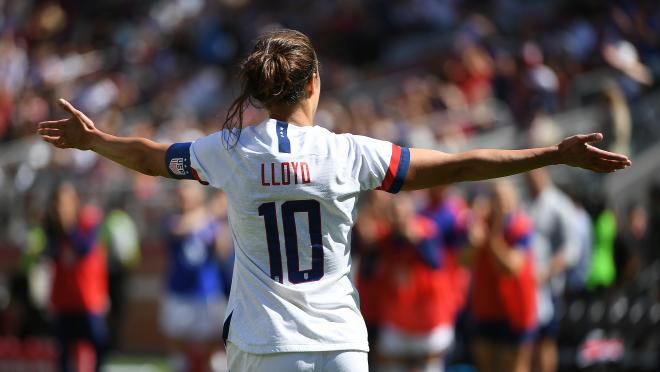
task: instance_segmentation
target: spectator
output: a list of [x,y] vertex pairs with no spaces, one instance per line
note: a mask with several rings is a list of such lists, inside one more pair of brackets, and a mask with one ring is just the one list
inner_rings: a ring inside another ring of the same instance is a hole
[[[57,342],[59,347],[59,357],[58,370],[62,372],[72,371],[71,354],[75,351],[78,356],[80,351],[75,349],[76,341],[87,341],[92,345],[95,355],[95,370],[99,372],[103,363],[107,337],[104,315],[108,305],[108,289],[105,251],[101,244],[98,236],[101,219],[100,211],[90,206],[82,207],[77,190],[71,183],[63,183],[55,188],[55,194],[51,199],[45,220],[44,229],[47,240],[47,251],[53,261],[55,267],[51,297],[51,304],[55,317]],[[82,362],[78,357],[79,369]]]
[[365,202],[365,206],[361,209],[354,229],[351,252],[357,261],[355,279],[360,299],[360,311],[366,323],[368,334],[368,341],[370,346],[369,361],[370,366],[376,366],[375,356],[380,354],[378,344],[379,335],[382,324],[382,316],[384,308],[384,295],[381,288],[380,268],[383,262],[379,248],[379,242],[383,241],[389,233],[391,218],[385,214],[392,202],[389,193],[371,192]]
[[532,198],[528,207],[530,217],[533,221],[534,229],[531,245],[534,254],[538,285],[538,318],[539,326],[535,352],[535,362],[539,372],[552,372],[557,370],[558,361],[557,340],[559,329],[559,318],[566,277],[566,271],[575,265],[579,258],[580,250],[580,243],[573,226],[573,205],[569,198],[554,186],[546,170],[526,172],[526,178],[529,191]]
[[212,196],[209,203],[209,211],[219,223],[219,230],[216,239],[216,253],[220,266],[220,277],[224,284],[224,294],[228,298],[231,285],[235,255],[233,247],[233,237],[229,225],[227,212],[228,204],[227,195],[222,191],[215,191]]
[[381,297],[382,317],[382,326],[378,342],[379,358],[378,371],[442,371],[442,358],[453,342],[454,334],[453,326],[455,313],[453,304],[456,288],[451,287],[450,272],[443,270],[442,253],[435,239],[437,232],[433,221],[416,213],[411,195],[403,194],[395,198],[391,204],[392,220],[391,232],[379,242],[380,255],[382,255],[379,276],[380,289],[389,295]]
[[34,212],[31,226],[27,233],[27,238],[23,247],[17,268],[11,276],[10,281],[10,302],[7,308],[8,314],[3,315],[4,320],[3,329],[22,338],[38,336],[47,336],[52,334],[49,319],[49,299],[52,281],[52,265],[46,253],[47,240],[43,224],[43,218],[38,218]]
[[649,227],[648,231],[649,237],[648,236],[649,243],[646,252],[644,252],[644,261],[647,265],[656,262],[660,259],[660,251],[656,248],[660,246],[660,180],[656,180],[651,186],[648,191],[649,209]]
[[178,213],[168,218],[165,227],[165,232],[170,259],[167,277],[167,287],[161,310],[161,327],[164,333],[172,342],[173,353],[171,363],[174,371],[202,372],[207,370],[209,357],[221,338],[221,327],[226,307],[225,289],[230,285],[223,280],[220,258],[226,258],[227,248],[220,237],[221,225],[217,219],[205,205],[205,194],[201,185],[191,182],[181,182],[176,190]]
[[614,252],[614,246],[617,233],[617,220],[616,216],[612,210],[608,208],[603,208],[595,218],[594,227],[594,242],[590,270],[587,283],[590,290],[599,290],[606,289],[613,285],[616,279],[616,270]]
[[130,272],[140,261],[140,239],[136,224],[131,217],[125,210],[125,195],[118,195],[118,197],[110,203],[109,210],[101,228],[101,239],[107,250],[109,295],[111,305],[108,314],[108,322],[109,334],[108,349],[116,349],[119,345],[126,298],[126,280]]
[[625,154],[630,154],[632,124],[632,120],[628,104],[621,89],[613,82],[607,85],[603,93],[603,101],[605,102],[607,110],[603,125],[603,131],[608,140],[605,145],[608,151],[613,151]]
[[493,186],[490,197],[485,207],[475,210],[470,235],[473,283],[473,293],[471,301],[476,333],[473,342],[473,354],[479,372],[500,371],[524,372],[531,371],[532,343],[537,323],[536,302],[536,285],[531,243],[532,224],[528,217],[518,209],[516,191],[508,181],[500,181]]
[[467,244],[468,215],[469,211],[463,198],[451,186],[440,186],[427,191],[428,199],[427,205],[423,210],[423,214],[433,220],[436,226],[437,235],[435,239],[441,256],[441,268],[445,273],[451,290],[443,295],[445,304],[449,312],[453,313],[456,325],[456,341],[451,356],[461,357],[466,353],[468,347],[466,337],[468,330],[467,318],[465,314],[469,283],[469,270],[459,264],[460,254]]
[[614,243],[614,260],[616,271],[616,283],[618,287],[629,283],[636,278],[637,274],[643,267],[643,253],[647,251],[648,237],[648,222],[647,213],[644,207],[640,204],[632,204],[627,210],[624,222],[619,228]]
[[579,244],[579,251],[578,258],[575,265],[568,269],[566,275],[566,292],[573,294],[581,294],[586,288],[587,277],[589,273],[589,267],[591,258],[593,241],[593,222],[591,217],[585,208],[581,198],[573,191],[569,194],[574,207],[573,214],[573,225]]

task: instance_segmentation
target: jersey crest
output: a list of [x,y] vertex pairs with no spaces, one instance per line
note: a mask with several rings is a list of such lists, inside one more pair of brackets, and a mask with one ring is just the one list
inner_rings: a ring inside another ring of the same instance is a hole
[[179,176],[185,176],[186,174],[184,162],[184,159],[180,157],[176,158],[172,158],[169,163],[169,168],[172,173]]

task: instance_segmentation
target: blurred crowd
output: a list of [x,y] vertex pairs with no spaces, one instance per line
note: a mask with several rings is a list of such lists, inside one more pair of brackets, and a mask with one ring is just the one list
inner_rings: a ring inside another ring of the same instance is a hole
[[[259,33],[274,27],[292,27],[309,34],[319,52],[324,92],[316,121],[337,132],[364,134],[406,145],[458,150],[477,134],[502,126],[515,126],[528,144],[549,144],[562,136],[550,116],[575,105],[597,101],[608,107],[608,119],[599,126],[607,133],[609,149],[631,153],[631,115],[628,103],[651,89],[660,70],[660,11],[654,1],[490,1],[426,0],[389,1],[379,0],[301,1],[202,0],[98,1],[63,0],[59,1],[27,0],[23,1],[0,1],[0,141],[4,161],[0,162],[0,183],[22,196],[40,189],[34,182],[53,170],[72,172],[92,186],[92,199],[106,199],[106,195],[127,187],[141,202],[164,192],[157,184],[140,177],[121,186],[111,180],[128,179],[126,172],[105,165],[92,154],[76,152],[54,152],[42,144],[18,141],[33,136],[36,122],[63,115],[54,105],[55,98],[65,97],[92,117],[100,128],[114,133],[140,135],[163,141],[190,140],[218,129],[236,90],[236,66]],[[264,112],[255,107],[245,117],[249,124],[263,119]]]
[[[105,213],[92,204],[84,203],[76,186],[67,180],[55,185],[42,222],[31,227],[28,241],[19,263],[10,278],[10,301],[2,311],[2,334],[9,337],[0,339],[0,370],[36,370],[35,360],[47,364],[39,370],[50,371],[49,363],[60,371],[100,371],[108,351],[123,350],[122,341],[128,287],[131,274],[141,260],[141,239],[133,219],[126,211],[122,201],[118,201]],[[221,349],[221,330],[233,269],[233,245],[226,214],[227,202],[225,194],[220,191],[209,196],[201,184],[182,181],[176,188],[174,210],[155,228],[162,238],[162,255],[167,257],[158,314],[148,314],[149,318],[157,317],[161,336],[166,340],[172,371],[205,372],[213,354]],[[22,344],[21,340],[37,340],[53,337],[57,345],[47,344],[34,354],[32,343]]]
[[[371,367],[375,371],[431,371],[456,370],[500,371],[614,370],[631,371],[654,370],[658,365],[656,349],[660,342],[657,331],[660,318],[660,187],[651,188],[647,205],[631,204],[624,214],[615,213],[603,200],[596,201],[574,188],[556,186],[547,170],[539,169],[516,178],[393,195],[375,191],[365,195],[352,237],[353,275],[360,294],[360,306],[369,330]],[[83,371],[101,367],[108,352],[128,351],[121,342],[126,340],[126,287],[141,265],[143,239],[123,200],[116,200],[104,210],[83,201],[76,185],[65,180],[54,187],[42,221],[30,226],[28,243],[10,277],[10,300],[0,312],[0,368],[31,370],[31,358],[47,365],[41,369],[68,371],[73,360]],[[162,239],[158,248],[167,261],[159,294],[159,309],[146,316],[157,318],[172,371],[222,371],[221,324],[231,280],[233,256],[224,192],[212,191],[193,181],[181,181],[173,190],[173,211],[151,226]],[[42,338],[56,340],[54,344],[33,344]]]
[[[249,0],[21,0],[0,0],[0,187],[0,249],[16,249],[21,263],[2,276],[16,275],[9,301],[3,301],[2,334],[33,335],[45,330],[66,345],[70,336],[87,338],[100,363],[107,350],[121,346],[119,330],[128,275],[156,254],[168,257],[168,274],[191,278],[188,287],[180,288],[167,276],[162,282],[161,333],[167,338],[173,365],[198,365],[218,346],[206,341],[218,336],[169,319],[205,319],[198,324],[216,323],[207,305],[221,313],[231,265],[222,194],[205,195],[197,189],[129,172],[88,152],[55,150],[33,139],[36,122],[65,115],[54,106],[55,98],[65,97],[88,114],[100,128],[116,134],[145,136],[162,142],[191,140],[218,129],[237,90],[236,67],[259,33],[277,27],[295,28],[309,35],[319,53],[323,90],[316,122],[334,131],[363,134],[404,145],[456,150],[499,128],[512,127],[525,145],[548,145],[562,136],[552,117],[582,105],[599,105],[606,114],[598,126],[607,136],[606,148],[628,154],[636,152],[631,104],[656,89],[660,68],[660,8],[656,1],[389,0],[283,1]],[[391,197],[374,192],[364,204],[355,234],[356,277],[374,351],[372,365],[383,369],[426,368],[473,362],[483,370],[554,370],[563,344],[586,366],[611,360],[597,351],[616,349],[621,323],[605,324],[595,318],[601,308],[625,300],[625,315],[639,304],[640,319],[629,324],[628,330],[656,324],[658,262],[652,248],[660,246],[660,190],[642,196],[625,211],[614,211],[573,183],[558,191],[546,173],[529,175],[525,187],[501,183]],[[71,294],[46,293],[44,282],[82,263],[96,267],[97,280],[85,284],[91,298],[79,294],[75,305],[60,302]],[[647,350],[660,341],[641,333],[624,349]],[[250,108],[245,121],[255,123],[266,115],[258,108]],[[34,307],[18,311],[11,306],[22,301]],[[645,288],[624,297],[630,287]],[[0,341],[0,359],[7,348]]]
[[[30,0],[21,2],[3,1],[1,24],[0,139],[9,140],[32,134],[35,122],[54,115],[53,97],[65,97],[115,131],[151,131],[160,138],[186,137],[217,129],[235,85],[235,67],[258,34],[272,27],[289,26],[309,34],[320,54],[325,94],[318,122],[339,131],[349,131],[397,141],[414,141],[416,129],[430,135],[431,140],[452,142],[495,124],[493,112],[502,109],[512,113],[511,123],[528,129],[540,115],[550,114],[566,107],[575,88],[573,79],[591,71],[608,68],[618,71],[612,78],[625,97],[631,98],[642,93],[660,69],[660,12],[652,1],[616,1],[603,4],[596,1],[557,2],[424,0],[392,1],[377,0],[307,1],[196,0],[98,1],[91,3],[77,0],[49,1]],[[605,87],[591,86],[592,94]]]
[[520,177],[518,187],[509,179],[457,188],[445,186],[426,191],[394,196],[374,192],[365,202],[354,232],[353,252],[358,261],[355,277],[360,294],[361,308],[369,329],[372,365],[376,371],[442,371],[445,364],[450,371],[473,366],[479,371],[652,370],[658,366],[656,349],[660,342],[657,332],[643,332],[660,327],[660,260],[658,232],[660,220],[649,216],[660,212],[658,189],[651,190],[652,209],[635,203],[620,217],[603,203],[596,203],[571,187],[564,191],[554,184],[548,172],[540,168]]
[[[159,0],[134,2],[127,0],[80,1],[0,0],[0,185],[9,191],[1,202],[17,206],[15,214],[0,213],[1,229],[15,242],[20,241],[29,220],[34,218],[32,204],[43,205],[43,191],[59,174],[69,173],[85,183],[88,198],[102,204],[113,194],[123,191],[142,205],[159,205],[169,189],[158,182],[113,167],[88,152],[56,151],[32,139],[36,122],[65,114],[53,105],[57,97],[65,97],[92,117],[98,126],[112,133],[150,137],[160,141],[187,141],[219,129],[227,107],[236,92],[236,66],[259,32],[275,27],[294,27],[310,35],[320,55],[324,92],[316,119],[319,124],[338,132],[364,134],[406,145],[455,151],[470,144],[470,139],[499,127],[515,127],[526,145],[545,145],[560,139],[561,133],[551,115],[581,104],[599,102],[608,113],[598,127],[607,134],[605,147],[625,153],[633,152],[631,101],[653,89],[660,67],[660,12],[654,1],[561,1],[353,0],[331,1]],[[253,107],[245,118],[251,124],[265,117],[263,111]]]

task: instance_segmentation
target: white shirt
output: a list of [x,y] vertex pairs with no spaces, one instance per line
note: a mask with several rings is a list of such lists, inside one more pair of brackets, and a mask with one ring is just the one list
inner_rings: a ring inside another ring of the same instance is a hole
[[199,180],[226,191],[229,203],[228,212],[236,255],[233,280],[225,323],[228,340],[245,352],[260,353],[342,350],[368,350],[366,327],[360,313],[358,295],[349,277],[351,267],[350,246],[350,232],[356,217],[356,207],[361,191],[378,188],[397,193],[403,183],[409,164],[409,150],[387,142],[348,134],[339,135],[317,126],[301,127],[270,119],[261,124],[243,129],[236,146],[228,150],[222,140],[227,131],[218,132],[193,142],[189,150],[189,163],[168,155],[168,162],[173,175],[182,175],[190,169]]
[[[579,258],[580,250],[579,239],[574,228],[572,215],[574,208],[570,199],[553,186],[549,184],[529,205],[528,211],[534,225],[534,231],[531,244],[536,266],[540,272],[547,270],[555,254],[562,254],[567,264],[567,268],[573,267]],[[537,308],[539,323],[543,326],[553,319],[556,310],[553,301],[553,297],[560,296],[564,289],[565,283],[565,272],[555,274],[546,282],[538,284],[537,296],[538,304]]]

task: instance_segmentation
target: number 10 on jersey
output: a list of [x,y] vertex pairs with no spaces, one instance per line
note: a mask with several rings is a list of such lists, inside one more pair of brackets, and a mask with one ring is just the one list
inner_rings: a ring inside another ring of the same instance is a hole
[[[324,275],[323,250],[321,228],[320,203],[315,200],[294,200],[285,202],[281,206],[281,213],[289,282],[295,284],[319,280]],[[268,251],[270,264],[270,275],[273,280],[283,283],[283,266],[277,220],[276,202],[268,202],[260,205],[258,209],[259,215],[264,217]],[[307,213],[311,248],[311,268],[307,270],[300,270],[299,251],[295,217],[295,213]]]

